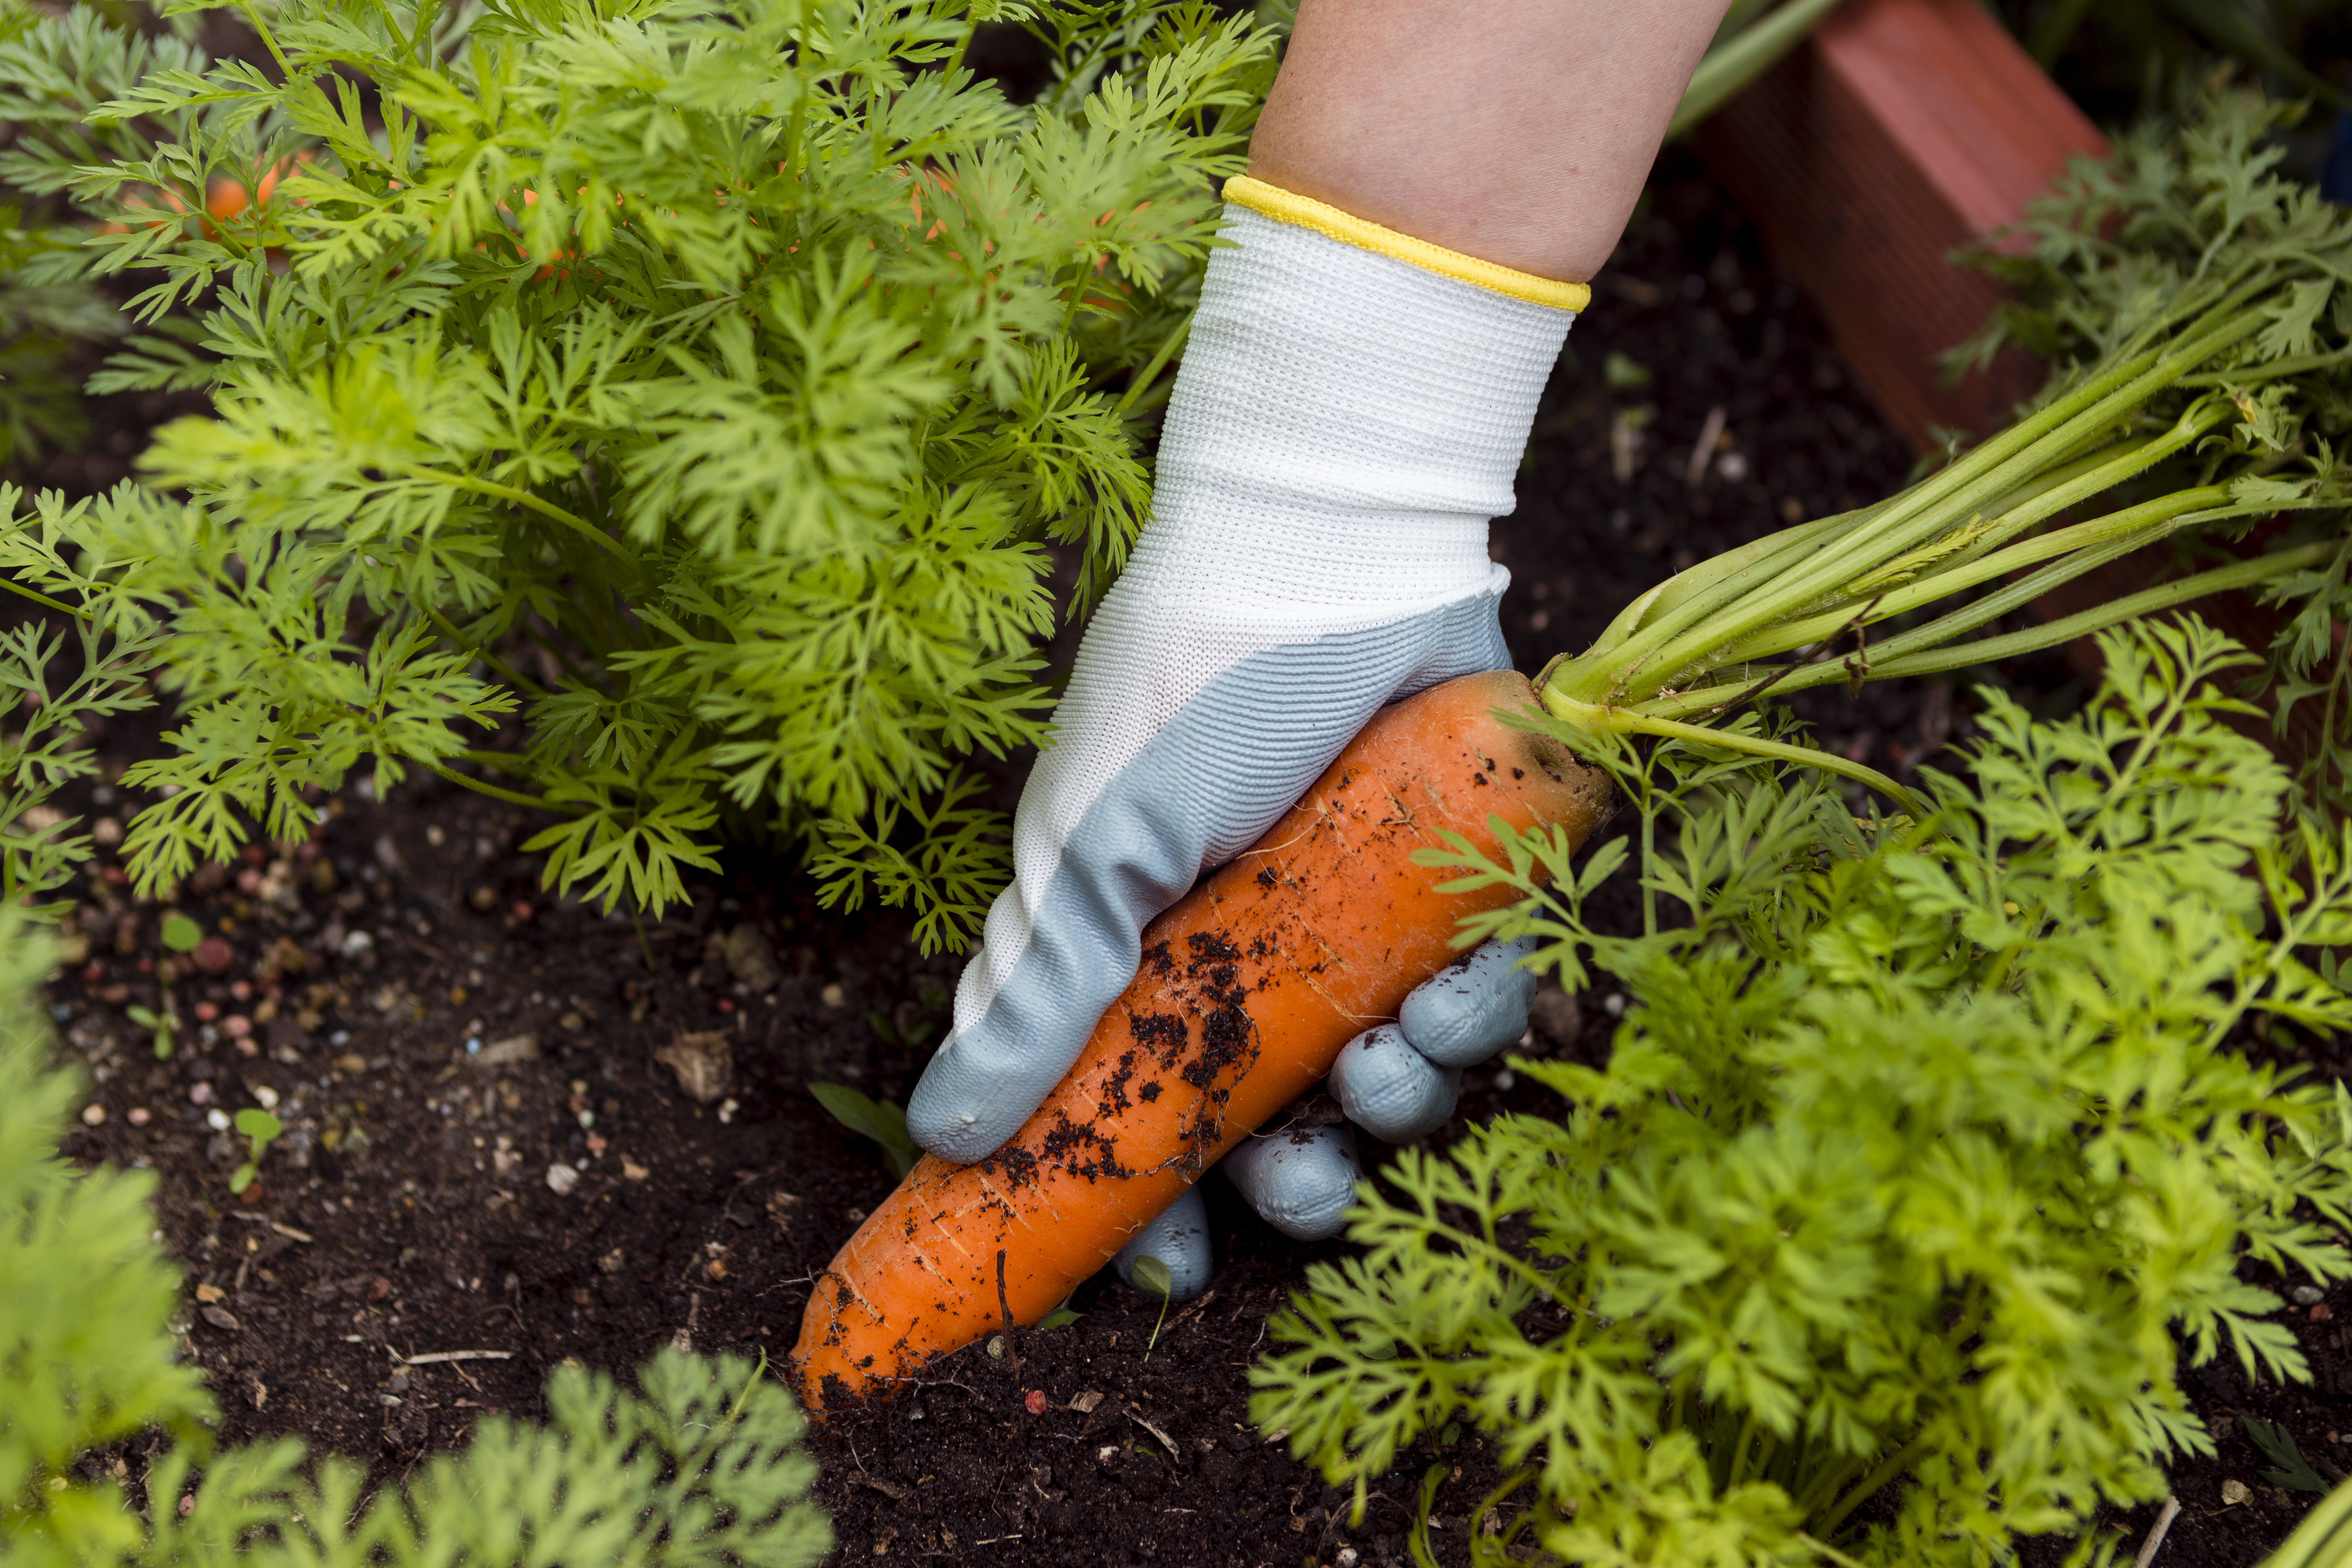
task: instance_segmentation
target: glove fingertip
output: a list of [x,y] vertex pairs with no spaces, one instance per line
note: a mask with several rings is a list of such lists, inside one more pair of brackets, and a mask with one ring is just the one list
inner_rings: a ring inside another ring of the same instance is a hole
[[1249,1139],[1226,1156],[1222,1168],[1255,1212],[1284,1235],[1300,1242],[1328,1239],[1343,1230],[1361,1172],[1352,1131],[1345,1126],[1330,1126],[1296,1133],[1284,1130]]

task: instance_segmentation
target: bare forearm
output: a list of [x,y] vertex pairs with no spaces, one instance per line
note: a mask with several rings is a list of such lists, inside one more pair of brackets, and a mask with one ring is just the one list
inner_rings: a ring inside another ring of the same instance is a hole
[[1615,247],[1690,74],[1720,21],[1728,0],[1303,0],[1296,34],[1252,144],[1250,173],[1257,178],[1433,243],[1540,277],[1588,280]]

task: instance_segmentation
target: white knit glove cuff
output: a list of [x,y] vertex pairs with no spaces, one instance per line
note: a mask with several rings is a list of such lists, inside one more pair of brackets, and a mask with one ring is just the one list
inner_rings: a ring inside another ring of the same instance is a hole
[[1129,570],[1129,596],[1265,625],[1268,635],[1311,636],[1364,626],[1475,593],[1497,591],[1503,580],[1486,558],[1486,522],[1513,509],[1512,483],[1538,402],[1573,313],[1509,297],[1232,205],[1223,232],[1229,244],[1213,258],[1161,441],[1154,515]]

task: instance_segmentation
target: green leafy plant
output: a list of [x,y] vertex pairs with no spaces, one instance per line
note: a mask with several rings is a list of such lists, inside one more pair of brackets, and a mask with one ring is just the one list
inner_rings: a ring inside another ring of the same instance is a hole
[[[1514,1060],[1568,1102],[1559,1120],[1506,1115],[1440,1155],[1406,1150],[1361,1196],[1349,1230],[1362,1255],[1317,1268],[1254,1379],[1254,1416],[1357,1495],[1419,1437],[1457,1421],[1492,1434],[1509,1478],[1483,1505],[1514,1516],[1473,1552],[1497,1563],[1525,1542],[1571,1562],[1732,1568],[1761,1563],[1969,1564],[2007,1560],[2018,1535],[2079,1532],[2073,1563],[2104,1561],[2089,1525],[2099,1506],[2163,1497],[2162,1459],[2213,1447],[2173,1381],[2179,1334],[2198,1363],[2227,1350],[2256,1378],[2309,1375],[2273,1291],[2241,1276],[2242,1262],[2328,1281],[2352,1273],[2334,1229],[2352,1215],[2352,1095],[2294,1081],[2230,1049],[2233,1031],[2257,1013],[2279,1030],[2352,1027],[2352,999],[2309,966],[2316,952],[2352,938],[2352,836],[2293,820],[2284,769],[2231,723],[2248,710],[2218,688],[2252,658],[2193,619],[2103,634],[2106,682],[2083,714],[2046,723],[1990,690],[1966,778],[1925,773],[1921,817],[1857,819],[1824,778],[1693,738],[1650,752],[1561,724],[1553,732],[1619,777],[1650,852],[1637,860],[1620,838],[1578,868],[1559,829],[1516,836],[1502,863],[1457,847],[1426,854],[1524,898],[1468,923],[1464,938],[1538,936],[1537,963],[1576,990],[1611,975],[1628,999],[1607,1067]],[[1596,931],[1582,912],[1595,886],[1629,864],[1672,920],[1629,938]]]
[[173,952],[192,952],[204,940],[203,928],[195,920],[183,912],[175,910],[166,915],[160,924],[159,937],[163,945]]
[[168,1010],[160,1014],[142,1005],[133,1004],[125,1008],[125,1016],[134,1026],[151,1032],[153,1054],[159,1059],[168,1059],[173,1053],[177,1017]]
[[[2298,677],[2331,653],[2325,628],[2352,555],[2344,522],[2352,474],[2336,443],[2352,423],[2352,214],[2273,174],[2255,142],[2277,112],[2252,94],[2221,94],[2174,143],[2153,139],[2143,149],[2172,183],[2046,210],[2032,267],[2101,279],[2074,303],[2050,307],[2050,331],[2066,342],[2049,387],[2015,423],[1898,494],[1856,511],[1803,523],[1689,568],[1629,604],[1588,649],[1549,665],[1537,683],[1546,710],[1583,732],[1681,739],[1807,763],[1869,784],[1908,810],[1915,804],[1895,782],[1846,758],[1771,741],[1756,705],[1809,687],[1948,672],[2041,648],[2227,589],[2259,588],[2297,605],[2287,668]],[[2264,549],[2034,626],[1977,637],[1979,630],[2086,574],[2168,541],[2241,540],[2261,521],[2279,530]],[[2186,225],[2198,247],[2187,261],[2168,249],[2144,259],[2128,237],[2137,223]],[[1988,353],[2040,321],[2030,310],[2001,314],[1970,353]],[[2074,176],[2104,191],[2136,175],[2129,161]],[[2123,220],[2127,237],[2110,243],[2097,218]]]
[[2342,67],[2352,56],[2352,26],[2332,0],[1997,0],[1988,7],[2000,15],[2043,67],[2056,70],[2062,84],[2095,111],[2136,106],[2142,114],[2163,108],[2168,93],[2190,94],[2211,72],[2216,54],[2291,94],[2309,94],[2335,107],[2349,107]]
[[[545,1426],[486,1416],[463,1451],[438,1456],[404,1483],[367,1495],[364,1466],[337,1458],[307,1462],[302,1444],[288,1439],[216,1453],[205,1426],[215,1411],[194,1367],[178,1355],[169,1323],[178,1305],[178,1276],[152,1237],[151,1172],[76,1171],[55,1153],[79,1087],[73,1073],[51,1067],[33,986],[49,957],[26,910],[0,906],[0,1557],[23,1568],[85,1568],[85,1564],[253,1563],[264,1568],[331,1568],[536,1560],[797,1568],[818,1562],[833,1546],[830,1526],[805,1497],[815,1466],[800,1446],[805,1424],[784,1386],[747,1360],[661,1351],[627,1393],[609,1376],[566,1364],[549,1379]],[[78,1462],[90,1450],[160,1426],[173,1442],[143,1475],[142,1507],[114,1479]]]
[[[826,899],[914,903],[926,946],[961,946],[1006,870],[1002,821],[973,807],[957,759],[1039,741],[1049,695],[1033,680],[1055,616],[1052,545],[1076,565],[1070,608],[1088,604],[1121,563],[1149,495],[1137,435],[1163,395],[1211,238],[1214,177],[1233,172],[1273,64],[1275,34],[1189,0],[1027,5],[758,0],[690,6],[297,1],[243,14],[278,69],[175,56],[77,13],[40,23],[0,63],[40,67],[45,121],[27,126],[0,170],[22,186],[62,191],[118,230],[92,239],[91,268],[157,279],[132,301],[142,323],[194,312],[194,339],[152,337],[112,363],[110,386],[212,385],[217,415],[165,426],[142,464],[154,488],[72,506],[47,495],[0,522],[0,578],[156,647],[180,719],[169,752],[124,782],[170,791],[133,818],[126,858],[144,891],[263,831],[282,838],[310,820],[306,795],[368,764],[383,788],[420,769],[555,816],[536,839],[551,885],[661,908],[730,833],[804,835],[825,853]],[[1020,21],[1051,58],[1040,100],[1019,107],[959,63],[983,16]],[[478,742],[516,715],[527,731],[513,750]]]
[[[79,397],[63,364],[69,346],[77,340],[104,342],[121,333],[121,317],[108,300],[58,262],[80,247],[79,230],[27,220],[20,205],[0,202],[0,465],[77,443],[88,433]],[[8,11],[0,9],[0,35],[17,23]]]
[[[60,116],[61,98],[98,101],[89,91],[60,90],[56,55],[44,47],[47,19],[42,10],[21,0],[0,0],[0,466],[78,444],[89,432],[80,395],[66,360],[75,343],[109,343],[122,337],[127,323],[112,300],[91,284],[82,253],[86,230],[60,211],[56,184],[36,178],[29,191],[13,177],[25,171],[11,143],[27,127],[90,142],[89,132]],[[160,49],[136,45],[142,57],[185,61],[186,47],[167,43]],[[135,79],[115,78],[110,86],[126,87]]]
[[2063,398],[2121,353],[2214,300],[2246,298],[2252,306],[2237,345],[2153,394],[2138,415],[2148,425],[2203,419],[2200,410],[2225,404],[2231,412],[2214,432],[2161,453],[2117,495],[2147,508],[2203,487],[2223,487],[2246,508],[2221,534],[2240,542],[2274,498],[2282,510],[2252,559],[2202,573],[2263,570],[2254,586],[2284,613],[2263,679],[2274,725],[2284,732],[2300,704],[2319,708],[2318,747],[2300,763],[2303,782],[2339,808],[2352,800],[2352,661],[2331,629],[2352,615],[2352,546],[2337,515],[2310,503],[2344,494],[2343,449],[2352,431],[2352,212],[2274,173],[2286,152],[2275,136],[2303,108],[2227,89],[2205,95],[2180,123],[2154,119],[2119,137],[2111,161],[2077,161],[2018,229],[2031,247],[2021,254],[1988,250],[1969,258],[2001,279],[2013,295],[1952,358],[1956,368],[1981,363],[2004,347],[2019,346],[2052,363],[2044,405]]
[[48,1039],[36,989],[54,948],[23,906],[0,905],[0,1540],[12,1554],[37,1521],[60,1538],[108,1532],[121,1513],[120,1500],[71,1477],[69,1465],[79,1454],[159,1426],[200,1453],[215,1408],[194,1367],[182,1360],[165,1326],[178,1304],[178,1276],[151,1236],[152,1172],[103,1169],[78,1174],[55,1152],[81,1088],[75,1075],[47,1065]]
[[886,1166],[894,1178],[903,1177],[914,1165],[920,1153],[907,1131],[904,1109],[890,1101],[873,1098],[847,1086],[830,1083],[811,1084],[811,1092],[839,1124],[877,1143]]
[[232,1121],[236,1132],[247,1141],[249,1157],[231,1173],[229,1184],[232,1194],[243,1194],[256,1179],[259,1164],[269,1146],[283,1131],[282,1123],[268,1110],[249,1107],[238,1110]]
[[[62,784],[94,775],[96,765],[83,721],[145,707],[146,655],[153,646],[149,637],[109,638],[85,622],[69,633],[28,622],[0,631],[0,713],[9,714],[8,728],[0,728],[0,904],[31,903],[64,885],[95,850],[88,835],[75,831],[80,824],[49,804]],[[58,656],[69,642],[76,644],[78,668],[68,673]],[[0,484],[0,511],[10,508],[19,492]],[[62,906],[42,906],[48,914],[61,913]]]
[[2239,1420],[2249,1440],[2276,1468],[2263,1473],[2263,1480],[2285,1489],[2317,1493],[2328,1490],[2327,1483],[2313,1469],[2283,1424],[2267,1423],[2258,1418],[2241,1415]]

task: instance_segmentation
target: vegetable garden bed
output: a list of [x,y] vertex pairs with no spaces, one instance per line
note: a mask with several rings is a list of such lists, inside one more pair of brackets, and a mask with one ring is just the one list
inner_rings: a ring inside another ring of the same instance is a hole
[[[645,930],[543,896],[520,845],[537,826],[522,812],[428,781],[381,804],[347,793],[309,850],[194,880],[182,906],[224,943],[182,959],[181,1011],[204,1032],[159,1062],[124,1009],[154,1001],[160,914],[100,874],[75,889],[90,951],[49,993],[62,1037],[101,1078],[70,1153],[156,1168],[163,1232],[188,1270],[187,1344],[226,1410],[226,1439],[289,1431],[394,1478],[495,1409],[536,1415],[546,1373],[567,1358],[624,1373],[666,1342],[776,1354],[793,1340],[811,1276],[893,1184],[872,1149],[825,1117],[804,1086],[829,1080],[901,1100],[945,1022],[953,963],[919,958],[895,921],[819,912],[802,877],[746,859],[695,887],[688,910]],[[1353,1530],[1339,1495],[1247,1427],[1247,1373],[1269,1313],[1338,1243],[1302,1247],[1276,1236],[1211,1183],[1223,1257],[1213,1295],[1167,1318],[1105,1278],[1080,1290],[1075,1323],[959,1352],[905,1397],[838,1415],[817,1438],[841,1561],[1234,1564],[1401,1563],[1426,1452],[1409,1455]],[[1586,646],[1617,607],[1691,559],[1897,489],[1911,455],[1856,390],[1810,308],[1694,163],[1673,155],[1572,339],[1496,552],[1518,576],[1505,622],[1520,668]],[[2322,1381],[2312,1390],[2247,1389],[2225,1362],[2189,1380],[2221,1454],[2173,1469],[2183,1509],[2158,1561],[2168,1568],[2250,1563],[2284,1536],[2308,1500],[2273,1488],[2232,1416],[2277,1420],[2321,1464],[2339,1416],[2352,1429],[2352,1373],[2328,1300],[2296,1308],[2294,1329]],[[1969,728],[1964,682],[1808,693],[1799,704],[1825,744],[1901,778]],[[1446,1447],[1429,1548],[1439,1562],[1464,1562],[1465,1510],[1493,1481],[1487,1451],[1467,1437]],[[209,1120],[272,1096],[286,1130],[241,1201],[226,1186],[242,1150]],[[1577,1013],[1553,994],[1535,1049],[1598,1061],[1614,1024],[1605,992]],[[1548,1092],[1491,1068],[1473,1072],[1443,1142],[1502,1109],[1556,1106]],[[2063,709],[2078,696],[2057,654],[2003,668],[2032,700]],[[112,773],[141,745],[127,732],[100,737]],[[74,795],[68,806],[101,817],[122,803]]]

